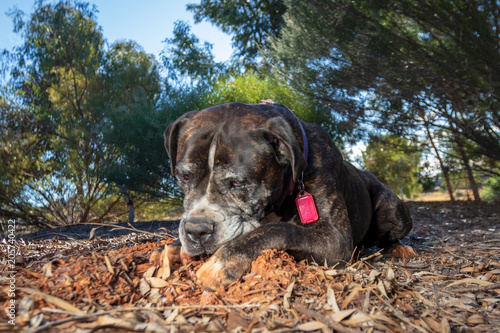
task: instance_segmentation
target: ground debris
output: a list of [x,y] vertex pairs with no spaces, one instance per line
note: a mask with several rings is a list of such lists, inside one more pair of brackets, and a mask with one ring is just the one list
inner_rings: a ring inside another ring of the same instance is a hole
[[[16,280],[18,312],[16,329],[28,332],[96,332],[102,331],[175,332],[330,332],[383,332],[445,332],[466,331],[491,332],[500,326],[500,207],[485,203],[414,202],[409,204],[416,224],[405,245],[412,245],[419,256],[400,260],[374,251],[361,254],[356,261],[344,267],[324,267],[320,264],[303,261],[298,263],[287,253],[273,250],[265,251],[252,265],[251,271],[240,280],[216,292],[203,291],[196,283],[196,272],[204,261],[195,261],[185,266],[176,266],[169,273],[148,263],[149,254],[159,245],[152,238],[135,237],[135,243],[125,234],[115,239],[105,239],[95,235],[70,244],[65,240],[48,240],[19,242],[20,253],[24,258]],[[0,284],[1,319],[6,319],[7,287]],[[45,251],[43,245],[51,244],[50,251]],[[0,323],[0,329],[12,328]]]

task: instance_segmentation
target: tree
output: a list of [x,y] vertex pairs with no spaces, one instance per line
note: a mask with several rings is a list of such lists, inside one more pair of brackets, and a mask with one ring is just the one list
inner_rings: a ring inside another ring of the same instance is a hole
[[163,201],[168,198],[177,203],[180,196],[176,189],[175,180],[168,176],[170,170],[163,142],[163,133],[168,124],[185,112],[195,109],[200,105],[200,96],[182,85],[178,87],[170,86],[166,82],[167,90],[162,92],[159,66],[153,56],[146,54],[134,41],[115,43],[106,54],[100,84],[102,86],[101,93],[96,101],[96,105],[105,109],[106,119],[100,126],[103,136],[102,140],[118,157],[109,165],[100,170],[110,184],[119,184],[129,190],[133,199],[145,201]]
[[162,59],[164,67],[167,69],[167,77],[171,84],[176,85],[209,85],[212,80],[216,79],[219,75],[224,74],[227,68],[223,63],[216,62],[212,53],[212,49],[213,45],[207,42],[201,44],[198,37],[191,33],[191,29],[187,23],[183,21],[176,21],[174,25],[173,38],[164,40],[167,45],[162,52]]
[[300,93],[278,77],[271,74],[262,77],[250,69],[242,74],[236,74],[224,76],[215,82],[211,92],[205,100],[205,106],[209,106],[236,101],[248,104],[257,103],[264,99],[270,99],[289,108],[300,118],[305,121],[319,124],[329,132],[335,142],[341,147],[348,142],[349,138],[344,137],[345,130],[344,128],[345,124],[338,120],[333,116],[328,116],[326,112],[316,103],[306,96]]
[[485,200],[488,201],[500,201],[500,177],[496,176],[492,176],[487,179],[484,185],[485,185]]
[[145,54],[136,43],[120,42],[105,50],[101,32],[95,20],[95,9],[85,3],[64,1],[53,5],[39,1],[34,14],[26,22],[19,11],[13,13],[16,31],[24,37],[24,44],[15,50],[14,55],[18,65],[13,69],[13,86],[19,97],[18,113],[33,120],[34,131],[44,144],[38,155],[28,153],[29,146],[21,140],[19,148],[29,158],[35,158],[38,169],[36,174],[26,174],[19,178],[24,196],[29,197],[39,218],[53,225],[92,221],[97,222],[107,219],[116,219],[125,212],[123,202],[127,204],[130,222],[134,220],[134,199],[150,198],[172,187],[165,177],[166,159],[161,160],[162,132],[167,123],[167,110],[158,109],[161,85],[158,66],[152,57]]
[[19,97],[6,85],[0,96],[0,135],[0,216],[5,219],[18,219],[26,216],[34,225],[45,226],[45,221],[40,220],[37,210],[33,208],[29,197],[25,195],[24,180],[36,178],[41,175],[40,164],[41,157],[47,144],[40,129],[37,125],[33,116],[18,104]]
[[329,2],[288,0],[284,27],[279,38],[272,40],[270,54],[277,68],[289,79],[293,86],[317,100],[327,107],[346,116],[361,119],[367,110],[364,99],[374,96],[388,100],[393,108],[387,109],[385,114],[380,114],[378,110],[370,110],[371,119],[379,119],[382,124],[388,119],[395,128],[418,122],[418,111],[423,110],[435,120],[431,125],[442,127],[474,142],[479,153],[500,161],[500,133],[497,125],[500,120],[498,100],[498,86],[500,71],[497,65],[500,60],[498,27],[500,11],[498,2],[484,1],[391,1],[384,2],[335,0]]
[[362,154],[365,169],[371,173],[395,192],[400,194],[400,198],[403,199],[404,195],[411,198],[422,191],[422,186],[417,178],[421,155],[421,151],[415,143],[401,137],[392,135],[387,135],[378,137],[374,136],[371,137],[366,149]]
[[156,198],[162,193],[169,190],[162,185],[166,170],[166,164],[163,158],[163,147],[161,138],[166,121],[165,115],[160,113],[157,107],[161,91],[161,82],[158,65],[153,56],[146,54],[136,42],[124,41],[113,44],[104,57],[101,72],[97,81],[97,91],[92,95],[91,107],[96,110],[100,110],[105,116],[97,126],[97,131],[103,134],[100,138],[101,146],[106,148],[106,154],[103,160],[103,166],[98,171],[108,184],[115,185],[124,196],[129,207],[129,220],[133,222],[135,210],[134,206],[135,202],[149,198]]
[[[357,137],[352,131],[354,124],[334,114],[328,113],[317,103],[295,89],[285,80],[271,71],[261,68],[258,72],[251,69],[243,70],[237,65],[216,62],[211,51],[212,45],[208,43],[201,43],[199,39],[191,33],[189,25],[182,21],[176,21],[174,29],[174,37],[166,40],[167,44],[161,55],[164,66],[168,71],[166,89],[170,96],[182,91],[190,91],[198,96],[207,96],[201,99],[194,109],[200,109],[219,104],[237,101],[245,103],[257,103],[262,99],[270,98],[290,108],[306,121],[313,122],[320,124],[329,131],[335,141],[341,146],[347,142],[351,142]],[[231,7],[235,3],[225,3],[220,5]],[[257,4],[251,6],[263,6],[264,2]],[[204,2],[200,6],[208,4]]]
[[435,135],[432,133],[431,128],[424,112],[420,112],[419,114],[423,122],[426,134],[435,156],[438,161],[443,177],[445,181],[447,191],[451,201],[455,201],[455,200],[449,174],[449,168],[444,162],[435,140]]
[[[20,92],[21,106],[29,116],[33,118],[39,133],[46,140],[45,150],[38,158],[39,172],[34,176],[22,179],[27,195],[36,203],[40,218],[57,225],[91,220],[100,221],[120,199],[113,199],[107,195],[107,186],[101,178],[93,174],[93,170],[102,164],[101,155],[103,150],[99,148],[94,126],[101,120],[102,115],[87,108],[88,99],[94,83],[103,54],[102,50],[103,42],[102,35],[94,20],[94,11],[87,4],[63,2],[53,5],[47,5],[39,1],[36,10],[29,20],[25,22],[21,12],[17,11],[13,13],[15,30],[24,37],[24,44],[15,51],[17,66],[12,70],[14,88]],[[97,208],[97,201],[109,200],[109,204]]]
[[211,0],[203,0],[198,4],[189,4],[186,8],[194,13],[195,22],[200,22],[206,20],[219,27],[224,32],[232,35],[233,47],[235,51],[234,57],[236,61],[240,61],[246,68],[255,68],[261,50],[267,48],[269,36],[278,36],[281,30],[283,23],[283,16],[286,10],[285,1],[281,0],[267,0],[245,1],[229,0],[231,1]]

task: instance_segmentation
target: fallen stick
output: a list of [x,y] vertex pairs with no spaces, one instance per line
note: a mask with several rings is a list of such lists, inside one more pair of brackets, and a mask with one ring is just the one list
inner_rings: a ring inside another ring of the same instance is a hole
[[450,292],[458,293],[475,292],[485,291],[493,289],[497,289],[500,288],[500,283],[496,283],[489,285],[481,286],[470,288],[460,288],[448,290]]
[[78,225],[93,225],[110,227],[114,229],[119,229],[133,231],[139,233],[141,233],[152,236],[159,237],[166,239],[171,239],[171,238],[175,240],[176,238],[171,235],[167,235],[165,236],[150,232],[138,229],[134,227],[126,227],[112,224],[96,223],[81,223]]
[[32,329],[30,328],[25,328],[25,332],[28,333],[36,333],[41,332],[49,328],[62,324],[72,321],[88,320],[89,319],[95,317],[95,314],[90,314],[88,315],[77,315],[50,322]]
[[346,268],[346,269],[351,268],[364,262],[369,260],[373,258],[381,255],[382,249],[378,251],[377,252],[370,255],[366,257],[364,257],[355,262]]
[[42,298],[47,302],[58,307],[71,312],[74,314],[84,314],[86,313],[66,301],[63,300],[57,297],[47,294],[44,293],[35,289],[23,287],[21,287],[17,289],[28,294],[35,295],[36,295]]

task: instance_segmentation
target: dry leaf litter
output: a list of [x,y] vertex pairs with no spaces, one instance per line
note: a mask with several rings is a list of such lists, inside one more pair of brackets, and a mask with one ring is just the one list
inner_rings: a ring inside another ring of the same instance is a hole
[[[265,251],[252,265],[252,270],[240,280],[216,292],[207,292],[197,286],[195,275],[203,260],[169,270],[151,266],[148,262],[149,255],[158,245],[157,236],[135,232],[115,237],[95,236],[95,228],[83,240],[65,238],[64,232],[39,240],[18,240],[16,295],[16,327],[7,323],[8,287],[3,281],[0,290],[1,319],[0,330],[31,332],[332,332],[491,332],[500,329],[500,206],[491,204],[466,202],[410,202],[415,227],[405,242],[414,247],[418,257],[398,259],[374,250],[359,254],[345,267],[324,267],[321,263],[297,262],[288,254],[273,250]],[[166,237],[161,243],[172,242],[172,237]],[[8,271],[4,261],[2,269]]]

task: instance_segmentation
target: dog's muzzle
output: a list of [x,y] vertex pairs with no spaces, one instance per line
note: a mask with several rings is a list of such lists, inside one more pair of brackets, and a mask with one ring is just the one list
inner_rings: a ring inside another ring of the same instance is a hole
[[184,222],[184,230],[189,241],[200,245],[201,247],[206,249],[212,245],[214,240],[215,222],[206,219],[193,217],[194,218],[190,218]]

